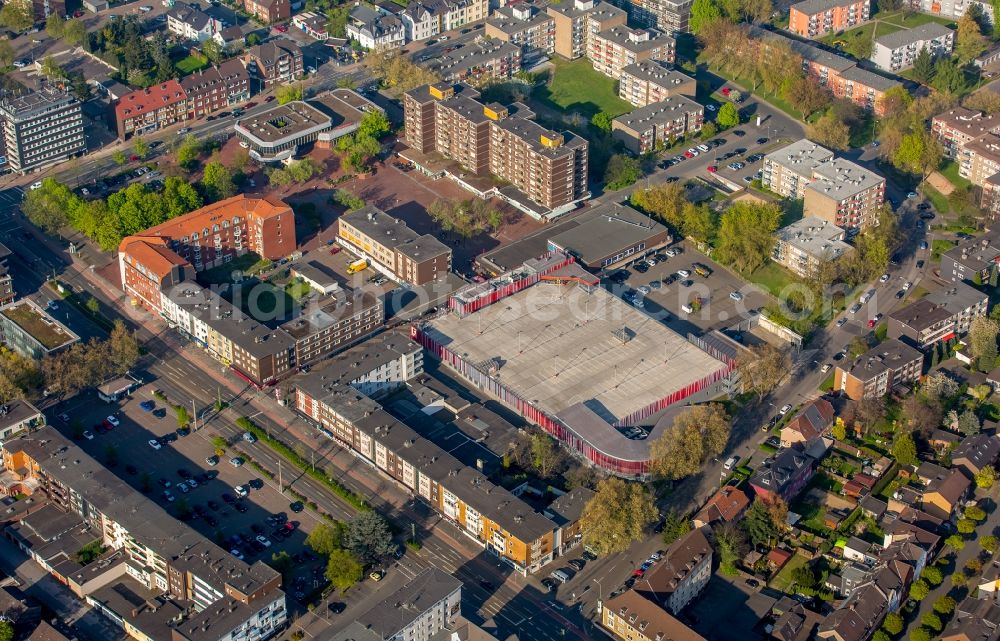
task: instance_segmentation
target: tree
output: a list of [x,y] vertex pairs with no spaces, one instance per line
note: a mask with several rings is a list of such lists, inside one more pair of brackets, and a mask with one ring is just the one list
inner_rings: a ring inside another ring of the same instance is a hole
[[928,434],[942,424],[943,411],[940,402],[933,399],[922,398],[918,395],[909,395],[902,404],[902,417],[909,428],[908,432],[916,431],[922,434]]
[[133,153],[143,160],[149,155],[150,150],[149,145],[140,136],[133,139]]
[[991,466],[986,466],[977,473],[975,477],[976,486],[981,489],[990,489],[996,481],[996,470]]
[[831,112],[827,112],[814,123],[809,126],[809,138],[822,145],[838,150],[847,150],[850,145],[850,129],[845,123],[841,121]]
[[761,202],[740,201],[732,204],[722,215],[717,236],[717,257],[721,262],[731,265],[744,274],[748,274],[766,262],[770,257],[774,244],[774,233],[781,222],[781,210],[776,204]]
[[531,439],[531,447],[532,461],[534,466],[542,478],[549,478],[562,460],[562,453],[558,446],[552,438],[547,435],[539,433],[533,433]]
[[950,56],[942,56],[937,58],[934,64],[934,76],[931,82],[932,86],[940,91],[958,95],[966,88],[967,84],[964,72],[960,66]]
[[201,182],[202,187],[207,201],[212,202],[231,197],[237,193],[237,188],[233,179],[232,172],[222,163],[213,161],[206,164]]
[[903,631],[905,624],[903,617],[898,612],[890,612],[885,617],[882,626],[888,634],[894,637],[901,633]]
[[722,16],[722,12],[715,0],[694,0],[690,10],[689,25],[690,31],[695,34],[699,34],[706,26],[719,20]]
[[943,595],[935,600],[933,604],[933,610],[939,614],[947,616],[954,612],[956,605],[957,605],[955,599],[947,595]]
[[684,205],[682,230],[684,235],[700,242],[707,243],[712,242],[716,234],[717,226],[715,215],[708,205],[704,203],[697,205],[689,202]]
[[176,151],[176,161],[182,168],[191,170],[202,152],[202,143],[192,134],[187,134],[180,142]]
[[604,180],[606,188],[613,191],[624,188],[633,184],[642,177],[642,170],[641,165],[638,159],[622,154],[614,154],[608,161],[604,176]]
[[113,159],[119,166],[124,165],[127,160],[127,157],[124,152],[120,150],[116,150],[112,155]]
[[441,78],[435,73],[416,64],[408,57],[401,54],[398,50],[383,49],[368,52],[363,63],[373,76],[379,79],[383,87],[392,88],[399,92],[404,92],[422,85],[439,82]]
[[923,176],[930,170],[935,169],[940,163],[943,153],[939,143],[931,137],[929,133],[921,129],[904,135],[892,158],[893,165],[899,169],[911,173]]
[[964,509],[964,517],[976,522],[980,523],[986,520],[987,516],[985,510],[977,505],[970,505]]
[[983,550],[991,554],[995,554],[1000,547],[1000,538],[993,535],[985,535],[979,538],[979,543]]
[[990,114],[1000,112],[1000,94],[990,90],[978,91],[967,96],[963,101],[963,105],[971,110],[980,111]]
[[926,612],[921,618],[921,623],[923,626],[932,630],[936,633],[939,632],[943,629],[943,624],[940,617],[933,612]]
[[971,324],[968,336],[968,348],[971,356],[977,363],[980,370],[989,372],[993,367],[998,356],[997,338],[1000,333],[1000,322],[988,317],[975,317]]
[[453,233],[462,238],[471,238],[486,231],[491,227],[496,230],[502,222],[503,218],[502,214],[487,201],[482,199],[454,200],[439,199],[434,201],[427,208],[427,213],[444,231]]
[[957,382],[949,376],[941,372],[937,372],[928,376],[925,380],[922,386],[922,391],[933,399],[946,400],[956,395],[959,391],[959,386]]
[[201,51],[213,64],[217,64],[222,61],[224,51],[222,46],[213,38],[208,38],[201,44]]
[[773,391],[791,370],[792,361],[788,352],[769,343],[763,343],[741,352],[737,357],[736,364],[745,391],[756,393],[761,398]]
[[47,34],[53,38],[58,39],[62,37],[64,32],[66,21],[63,15],[58,13],[54,13],[49,15],[45,22],[45,29]]
[[910,590],[910,597],[917,601],[921,601],[928,596],[930,589],[929,585],[922,579],[919,579],[912,584]]
[[284,577],[288,577],[294,568],[294,564],[292,558],[287,551],[282,550],[282,551],[272,554],[270,564],[273,569],[278,572]]
[[879,629],[874,632],[872,636],[871,641],[891,641],[891,637],[882,629]]
[[612,124],[613,118],[609,113],[602,111],[593,116],[591,120],[591,124],[600,131],[606,134],[610,134],[612,129]]
[[934,61],[926,47],[923,47],[917,55],[914,60],[912,71],[913,78],[922,84],[929,84],[934,76]]
[[980,26],[974,17],[968,12],[958,20],[955,44],[955,53],[962,62],[970,62],[985,51],[988,46],[988,40],[983,34]]
[[703,124],[699,133],[699,138],[702,140],[707,140],[717,135],[718,131],[718,127],[715,122],[710,121]]
[[807,565],[805,565],[793,569],[791,573],[791,578],[794,584],[800,588],[812,589],[818,584],[818,578],[814,570]]
[[891,451],[893,456],[898,463],[902,465],[914,465],[918,464],[916,446],[911,432],[902,428],[897,434],[894,440]]
[[692,530],[691,520],[673,510],[670,510],[667,514],[664,520],[662,539],[665,545],[670,545]]
[[66,22],[63,32],[63,41],[72,46],[77,46],[82,44],[85,40],[87,35],[87,31],[86,27],[82,21],[73,19]]
[[9,40],[2,40],[0,43],[0,67],[9,67],[13,62],[16,56],[16,53],[12,45]]
[[962,550],[965,546],[965,541],[960,535],[956,534],[952,534],[945,539],[945,544],[957,552]]
[[770,546],[772,542],[778,535],[778,531],[773,524],[765,502],[758,497],[747,511],[743,519],[742,523],[751,543],[755,547]]
[[731,420],[722,405],[715,403],[690,406],[675,416],[672,427],[651,444],[650,452],[653,473],[668,479],[679,479],[697,473],[705,460],[719,454],[723,451],[728,440],[731,428]]
[[830,93],[815,79],[806,75],[799,75],[788,84],[787,91],[783,91],[783,98],[788,101],[793,107],[801,113],[803,119],[807,119],[816,111],[830,103]]
[[844,441],[846,438],[846,426],[843,419],[839,415],[835,420],[831,432],[833,437],[838,441]]
[[12,622],[8,620],[0,621],[0,641],[13,641],[14,639],[15,628]]
[[922,571],[921,578],[924,580],[930,585],[935,587],[939,585],[943,582],[944,578],[942,571],[937,566],[929,565]]
[[246,44],[251,47],[260,44],[261,40],[260,36],[256,33],[249,33],[246,38]]
[[352,552],[345,550],[335,550],[330,554],[325,572],[325,576],[335,588],[339,589],[342,593],[361,580],[363,576],[363,565]]
[[173,408],[178,426],[182,428],[187,426],[190,422],[190,416],[185,406],[181,405],[177,405]]
[[641,540],[647,527],[657,518],[657,511],[652,497],[642,485],[625,481],[616,477],[602,480],[598,485],[595,494],[584,508],[580,520],[583,542],[598,555],[603,556],[625,551],[634,541]]
[[79,199],[68,187],[51,178],[46,178],[39,189],[27,191],[21,206],[22,211],[29,220],[47,234],[54,234],[68,223],[68,211],[77,206],[76,203]]
[[17,32],[24,31],[31,27],[34,22],[34,14],[32,4],[29,0],[11,0],[3,5],[0,9],[0,25]]
[[736,126],[740,124],[740,115],[738,110],[732,102],[725,102],[719,110],[716,120],[719,126],[727,129]]
[[58,80],[66,77],[66,73],[65,71],[52,56],[47,56],[42,61],[40,72],[45,77],[50,80]]
[[979,433],[981,429],[981,423],[979,419],[972,410],[966,410],[959,416],[958,425],[959,430],[964,434],[968,436],[974,435]]
[[912,630],[909,635],[909,641],[932,641],[932,636],[929,630],[923,627],[919,627]]
[[386,520],[380,515],[373,511],[360,512],[348,525],[344,539],[345,547],[349,549],[365,564],[372,563],[392,554],[397,548]]
[[712,529],[713,539],[720,562],[720,570],[724,575],[733,576],[737,573],[737,564],[744,555],[744,551],[746,546],[742,531],[733,524],[728,522],[724,522]]
[[290,102],[302,100],[304,95],[302,86],[298,84],[281,85],[276,92],[276,97],[279,104],[286,104]]
[[111,360],[115,373],[123,374],[133,367],[138,361],[140,357],[140,347],[134,333],[129,330],[121,319],[115,319],[108,341]]
[[341,527],[321,522],[310,532],[305,541],[306,545],[315,552],[320,555],[329,556],[335,551],[340,550],[342,546],[343,532]]
[[358,126],[357,135],[362,136],[367,136],[377,140],[386,135],[391,129],[391,125],[386,115],[380,111],[368,111],[362,118]]
[[966,518],[962,518],[957,521],[956,528],[959,534],[966,535],[972,534],[976,528],[976,522],[971,519]]

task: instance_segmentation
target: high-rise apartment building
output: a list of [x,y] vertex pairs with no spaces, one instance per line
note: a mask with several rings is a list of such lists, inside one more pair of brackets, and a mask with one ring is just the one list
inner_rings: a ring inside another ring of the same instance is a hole
[[573,4],[566,2],[548,5],[547,10],[554,22],[555,34],[555,53],[569,59],[575,59],[586,55],[592,34],[617,26],[626,26],[627,12],[606,2],[598,0],[574,0]]
[[540,7],[530,3],[520,3],[498,8],[486,22],[485,37],[520,45],[524,54],[539,52],[549,54],[553,53],[555,45],[555,23],[553,17]]
[[674,63],[676,54],[675,40],[671,37],[650,29],[631,29],[625,26],[616,26],[592,35],[587,53],[595,70],[616,79],[620,78],[623,69],[627,66],[648,60],[653,60]]
[[38,91],[29,91],[18,96],[10,95],[0,97],[0,123],[8,166],[14,171],[24,173],[35,170],[86,152],[86,144],[81,104],[74,96],[59,89],[46,87]]

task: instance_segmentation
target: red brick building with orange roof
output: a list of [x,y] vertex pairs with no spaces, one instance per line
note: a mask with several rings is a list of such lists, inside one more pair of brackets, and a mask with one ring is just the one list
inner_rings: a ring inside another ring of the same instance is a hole
[[125,95],[115,103],[115,119],[118,136],[123,140],[132,135],[136,135],[168,126],[183,118],[186,112],[187,96],[184,89],[177,80],[173,79]]
[[746,493],[736,487],[727,485],[714,494],[705,505],[693,518],[693,524],[697,529],[717,522],[734,522],[738,520],[750,505],[750,500]]
[[137,235],[126,237],[119,245],[119,260],[123,287],[126,294],[136,299],[137,303],[159,311],[161,305],[159,293],[164,287],[193,276],[197,272],[224,264],[249,251],[271,260],[284,258],[296,250],[296,242],[293,211],[286,203],[273,197],[241,194],[207,206],[152,227]]

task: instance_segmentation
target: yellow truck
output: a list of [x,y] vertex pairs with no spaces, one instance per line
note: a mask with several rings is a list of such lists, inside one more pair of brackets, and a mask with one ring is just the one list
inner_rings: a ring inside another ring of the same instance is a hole
[[348,266],[347,271],[348,274],[354,274],[360,272],[364,270],[368,267],[368,263],[366,259],[360,259],[353,262]]

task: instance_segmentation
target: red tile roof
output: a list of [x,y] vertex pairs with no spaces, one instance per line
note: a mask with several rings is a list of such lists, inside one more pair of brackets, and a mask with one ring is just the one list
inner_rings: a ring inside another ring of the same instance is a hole
[[131,236],[122,240],[119,247],[119,252],[130,256],[134,261],[139,263],[149,271],[157,275],[161,281],[168,275],[175,266],[189,266],[187,262],[166,246],[166,242],[163,238],[155,237]]
[[145,230],[142,235],[176,239],[189,235],[193,232],[200,232],[211,225],[214,220],[236,216],[243,218],[266,219],[285,213],[292,214],[290,207],[279,199],[269,196],[249,196],[245,194],[239,194],[175,218]]
[[732,486],[725,486],[713,495],[694,518],[709,524],[718,521],[729,522],[735,520],[749,505],[750,501],[748,496],[741,490]]
[[178,80],[172,79],[147,88],[135,91],[124,96],[118,100],[115,106],[116,117],[120,121],[154,111],[163,107],[186,100],[186,95]]

